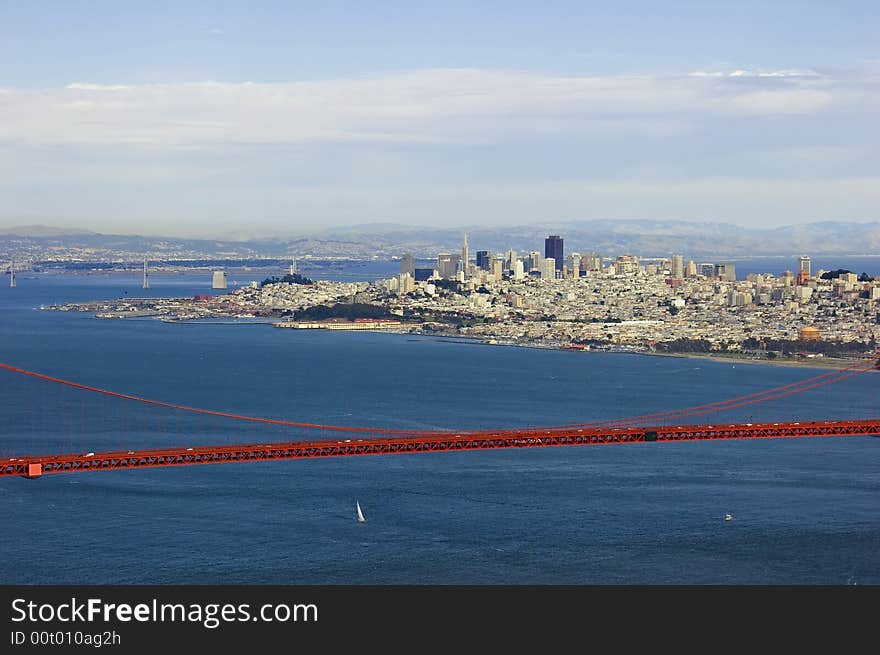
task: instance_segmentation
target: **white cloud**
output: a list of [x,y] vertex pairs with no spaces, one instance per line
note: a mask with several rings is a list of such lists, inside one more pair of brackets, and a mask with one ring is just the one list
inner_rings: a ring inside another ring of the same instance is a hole
[[800,115],[825,111],[837,103],[866,93],[877,98],[877,80],[840,82],[799,71],[708,73],[662,76],[568,76],[470,69],[432,69],[371,77],[283,83],[234,83],[213,81],[169,84],[105,85],[79,82],[53,89],[5,89],[0,110],[0,140],[9,143],[148,146],[208,145],[330,142],[451,143],[491,142],[532,135],[623,132],[680,133],[700,119],[736,114],[754,117],[783,114]]
[[822,76],[818,73],[808,69],[791,69],[772,71],[762,71],[738,69],[729,72],[717,71],[695,71],[688,74],[693,77],[706,77],[721,78],[725,77],[736,78],[818,78]]
[[115,91],[132,89],[132,87],[125,85],[102,85],[86,83],[71,83],[64,88],[75,91]]

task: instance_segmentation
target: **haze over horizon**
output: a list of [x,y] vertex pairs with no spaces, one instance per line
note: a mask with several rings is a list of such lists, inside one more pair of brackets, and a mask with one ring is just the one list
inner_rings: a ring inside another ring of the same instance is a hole
[[880,219],[880,130],[875,119],[880,109],[880,7],[871,2],[681,3],[623,2],[597,8],[574,2],[447,3],[430,9],[396,1],[369,8],[344,1],[299,8],[283,2],[231,3],[152,3],[148,9],[100,0],[85,7],[59,2],[6,2],[0,30],[0,227],[40,224],[106,233],[219,238],[269,235],[321,227],[384,223],[418,226],[561,224],[579,220],[656,219],[772,227],[830,220],[865,222]]

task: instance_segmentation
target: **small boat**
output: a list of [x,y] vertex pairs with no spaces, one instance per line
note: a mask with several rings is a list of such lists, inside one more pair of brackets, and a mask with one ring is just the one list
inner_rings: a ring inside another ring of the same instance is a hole
[[728,513],[724,515],[724,520],[727,521],[731,521],[733,518],[731,514]]
[[360,523],[364,523],[365,519],[358,501],[356,501],[357,517],[357,521]]

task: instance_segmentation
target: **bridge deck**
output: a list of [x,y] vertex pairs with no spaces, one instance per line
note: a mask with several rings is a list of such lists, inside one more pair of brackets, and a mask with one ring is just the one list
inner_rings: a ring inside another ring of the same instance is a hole
[[74,454],[46,455],[12,458],[0,462],[0,476],[19,476],[35,478],[45,474],[229,463],[253,461],[474,450],[651,442],[694,441],[733,439],[783,438],[880,435],[880,418],[867,420],[707,425],[693,425],[617,428],[543,429],[479,432],[439,433],[425,435],[377,438],[287,442],[222,446],[207,446]]

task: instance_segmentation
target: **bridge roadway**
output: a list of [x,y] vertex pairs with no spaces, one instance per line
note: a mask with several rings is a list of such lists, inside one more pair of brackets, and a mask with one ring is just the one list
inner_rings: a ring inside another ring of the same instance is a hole
[[43,455],[3,459],[0,463],[0,476],[21,476],[32,479],[47,474],[196,465],[292,459],[496,449],[654,442],[696,441],[734,439],[783,438],[880,435],[880,419],[865,420],[639,427],[620,428],[544,429],[449,433],[401,437],[287,442],[260,444],[171,448],[78,454]]

